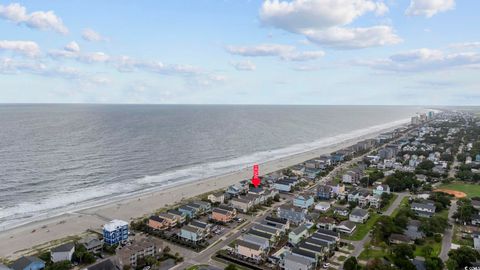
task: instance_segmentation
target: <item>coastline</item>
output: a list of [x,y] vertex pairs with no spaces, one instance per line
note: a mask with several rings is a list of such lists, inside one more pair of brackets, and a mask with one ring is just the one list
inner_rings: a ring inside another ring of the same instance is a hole
[[[33,222],[0,232],[0,258],[13,259],[31,251],[32,247],[38,247],[43,244],[59,239],[82,234],[88,229],[99,231],[105,222],[112,219],[122,219],[127,221],[147,215],[159,209],[202,194],[227,187],[251,176],[251,169],[248,167],[235,172],[207,178],[193,182],[185,183],[169,187],[162,190],[136,195],[130,198],[84,209]],[[365,139],[374,137],[381,133],[392,130],[407,123],[406,119],[393,122],[392,126],[377,130],[332,144],[266,162],[260,164],[260,171],[262,175],[270,173],[305,161],[323,154],[327,154],[348,146]]]

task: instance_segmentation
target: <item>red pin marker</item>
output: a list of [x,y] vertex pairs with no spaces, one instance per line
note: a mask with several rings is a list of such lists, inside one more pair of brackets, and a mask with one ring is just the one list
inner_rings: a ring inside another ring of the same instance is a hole
[[257,164],[254,164],[253,169],[253,176],[251,182],[255,187],[255,188],[259,186],[261,182],[260,178],[258,177],[258,173],[259,169]]

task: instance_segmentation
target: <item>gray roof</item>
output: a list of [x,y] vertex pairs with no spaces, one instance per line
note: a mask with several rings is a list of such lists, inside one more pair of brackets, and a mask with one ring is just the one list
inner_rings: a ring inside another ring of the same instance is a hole
[[12,269],[17,270],[22,270],[24,269],[32,263],[36,262],[40,262],[44,263],[45,262],[36,257],[32,256],[26,256],[28,257],[23,256],[22,257],[15,261],[11,266]]
[[114,264],[110,259],[107,259],[100,262],[90,266],[87,268],[85,269],[90,270],[119,270],[119,267]]
[[332,237],[338,237],[340,236],[339,233],[331,230],[320,228],[317,230],[318,235],[319,234],[328,235]]
[[236,243],[236,245],[244,246],[245,247],[256,250],[260,250],[261,248],[261,246],[251,242],[249,242],[242,240],[237,240]]
[[432,211],[435,211],[436,208],[435,205],[433,205],[426,203],[421,203],[413,202],[411,206],[411,208],[424,208],[428,209]]
[[75,246],[73,242],[70,242],[56,247],[51,249],[51,252],[68,252],[72,250]]
[[308,230],[307,226],[304,224],[292,230],[292,232],[296,235],[300,234],[301,233],[306,230]]
[[303,257],[296,254],[290,253],[286,253],[284,256],[284,260],[294,261],[295,262],[304,265],[311,265],[312,263],[311,261]]
[[355,216],[363,217],[367,215],[368,213],[369,212],[365,210],[360,208],[357,208],[353,209],[350,215]]
[[344,226],[350,229],[350,230],[356,227],[356,224],[348,220],[344,220],[346,221],[342,221],[339,225],[340,226]]

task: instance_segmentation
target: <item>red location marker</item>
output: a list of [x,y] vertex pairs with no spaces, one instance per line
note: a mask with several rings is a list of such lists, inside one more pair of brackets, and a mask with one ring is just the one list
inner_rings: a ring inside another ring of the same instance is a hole
[[259,168],[257,164],[254,164],[253,169],[253,176],[251,182],[255,187],[255,188],[259,186],[261,182],[260,178],[258,176],[259,172]]

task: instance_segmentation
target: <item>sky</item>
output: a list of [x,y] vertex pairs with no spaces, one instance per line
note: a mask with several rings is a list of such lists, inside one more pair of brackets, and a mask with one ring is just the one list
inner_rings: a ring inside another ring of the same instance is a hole
[[268,104],[375,105],[480,105],[480,15],[480,1],[456,0],[235,0],[92,1],[86,0],[56,1],[0,1],[0,103],[117,103],[140,104]]

